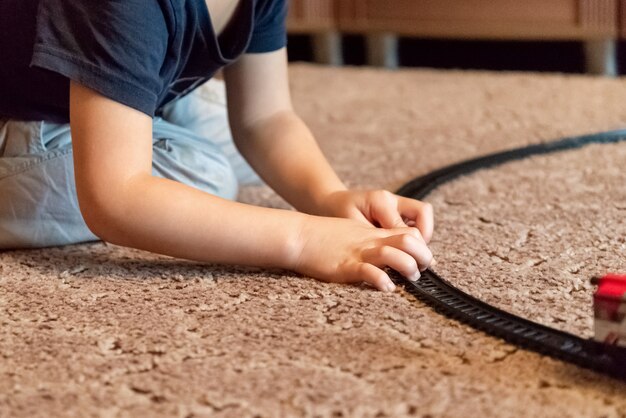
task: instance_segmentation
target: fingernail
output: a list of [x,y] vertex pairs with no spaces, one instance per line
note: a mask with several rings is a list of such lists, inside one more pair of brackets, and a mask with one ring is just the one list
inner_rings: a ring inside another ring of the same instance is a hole
[[420,279],[421,277],[419,270],[412,275],[408,277],[410,281],[414,282]]
[[395,285],[392,283],[388,283],[386,286],[386,290],[390,292],[393,292],[395,289]]
[[433,267],[437,265],[437,262],[435,258],[433,256],[430,266]]

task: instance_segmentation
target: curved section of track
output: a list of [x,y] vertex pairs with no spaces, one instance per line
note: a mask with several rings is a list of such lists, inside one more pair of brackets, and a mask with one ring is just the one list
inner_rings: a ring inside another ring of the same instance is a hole
[[[455,287],[432,271],[426,270],[417,282],[411,283],[396,275],[395,281],[413,295],[447,316],[459,320],[485,332],[522,347],[610,375],[622,379],[626,379],[626,348],[606,345],[530,321],[499,309],[479,300]],[[485,156],[442,168],[410,182],[398,190],[397,194],[418,199],[422,199],[439,186],[458,177],[483,169],[532,156],[579,148],[589,144],[614,143],[626,140],[626,129],[615,131],[567,138],[552,142],[534,145]]]

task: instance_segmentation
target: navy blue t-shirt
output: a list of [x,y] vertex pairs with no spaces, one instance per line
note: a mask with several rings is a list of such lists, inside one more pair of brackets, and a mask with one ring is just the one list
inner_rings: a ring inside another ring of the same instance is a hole
[[287,5],[285,0],[241,0],[229,23],[217,38],[204,0],[1,0],[0,8],[0,117],[27,120],[46,120],[64,123],[69,121],[69,79],[73,80],[119,102],[152,116],[158,114],[163,105],[189,92],[213,76],[217,70],[230,63],[243,53],[262,53],[280,49],[286,45],[285,21]]

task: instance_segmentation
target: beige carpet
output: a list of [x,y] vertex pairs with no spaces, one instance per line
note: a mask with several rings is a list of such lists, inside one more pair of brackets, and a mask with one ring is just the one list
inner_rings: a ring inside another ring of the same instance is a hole
[[[364,287],[325,284],[287,272],[199,265],[102,244],[64,248],[0,253],[0,417],[94,416],[257,417],[290,416],[332,417],[461,416],[626,416],[626,384],[511,346],[439,315],[401,291],[386,295]],[[622,127],[626,121],[626,81],[574,76],[401,70],[394,72],[366,69],[334,69],[297,65],[290,68],[296,107],[310,125],[339,174],[350,186],[396,188],[414,177],[459,160],[558,137]],[[626,144],[598,146],[517,162],[455,181],[434,192],[428,199],[435,204],[437,226],[432,247],[439,262],[436,270],[474,295],[535,320],[588,337],[591,331],[589,276],[609,270],[626,271],[626,187]],[[285,204],[266,188],[249,188],[242,192],[242,201],[281,207]]]

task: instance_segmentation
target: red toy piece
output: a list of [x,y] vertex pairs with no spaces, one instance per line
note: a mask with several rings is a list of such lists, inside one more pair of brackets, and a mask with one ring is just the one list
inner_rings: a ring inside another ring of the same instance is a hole
[[600,278],[596,278],[592,279],[592,283],[598,286],[594,296],[594,322],[595,340],[606,344],[626,347],[626,275],[608,274]]

